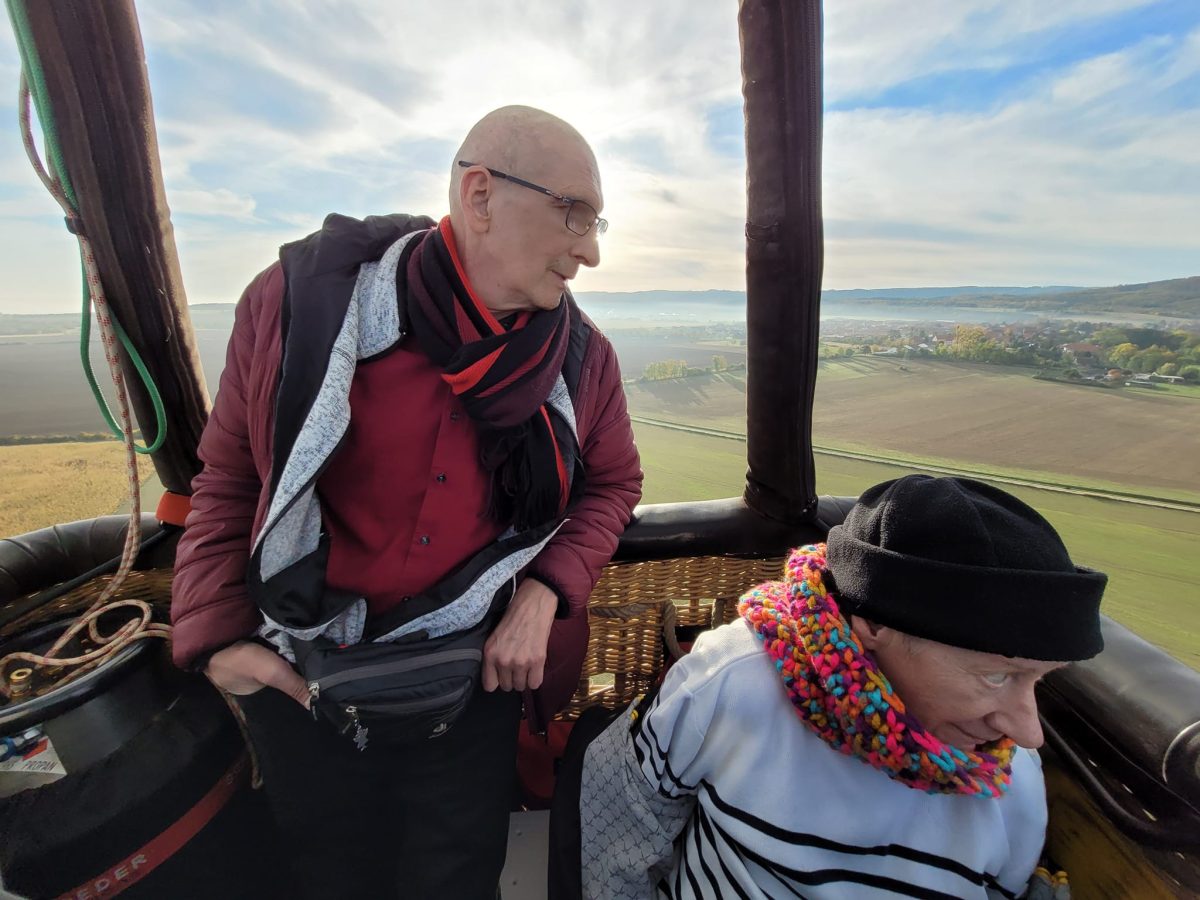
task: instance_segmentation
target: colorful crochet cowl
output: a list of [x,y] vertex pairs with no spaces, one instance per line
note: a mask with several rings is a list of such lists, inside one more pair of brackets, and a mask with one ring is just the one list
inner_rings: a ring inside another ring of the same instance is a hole
[[1008,790],[1015,744],[1007,737],[970,753],[944,743],[923,728],[907,709],[853,632],[823,580],[827,568],[824,543],[794,549],[787,562],[784,581],[764,583],[743,595],[738,609],[774,661],[798,715],[814,733],[831,746],[878,769],[909,787],[931,793],[958,793],[996,799]]

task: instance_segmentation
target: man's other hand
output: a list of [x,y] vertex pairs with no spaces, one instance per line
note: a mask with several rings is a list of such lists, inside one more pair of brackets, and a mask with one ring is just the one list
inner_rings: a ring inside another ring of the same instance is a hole
[[309,706],[309,693],[305,681],[281,655],[256,642],[240,641],[213,654],[205,670],[205,674],[215,685],[231,694],[244,696],[265,688],[278,689],[305,707]]
[[532,578],[526,578],[519,586],[503,617],[485,644],[482,668],[482,683],[484,690],[520,691],[536,689],[542,684],[549,636],[558,604],[557,595],[547,586]]

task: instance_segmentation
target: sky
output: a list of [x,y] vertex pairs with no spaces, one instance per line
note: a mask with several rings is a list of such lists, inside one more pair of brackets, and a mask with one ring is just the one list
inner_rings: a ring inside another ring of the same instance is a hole
[[[435,3],[351,0],[142,0],[139,7],[165,181],[189,302],[232,302],[252,276],[276,258],[279,245],[315,230],[326,213],[445,212],[448,170],[463,134],[486,111],[512,102],[542,107],[572,122],[592,143],[599,160],[610,230],[602,239],[602,264],[579,275],[576,291],[744,289],[745,168],[739,50],[734,0],[439,0]],[[957,285],[1107,285],[1200,275],[1200,3],[1189,0],[843,0],[825,3],[824,142],[825,288]],[[76,244],[25,158],[17,126],[18,59],[11,30],[0,26],[0,313],[67,312],[80,305]]]

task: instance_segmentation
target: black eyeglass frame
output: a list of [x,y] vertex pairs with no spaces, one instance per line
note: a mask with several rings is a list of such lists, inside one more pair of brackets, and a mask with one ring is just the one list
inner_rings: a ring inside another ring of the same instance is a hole
[[[559,201],[567,204],[566,216],[564,222],[565,227],[573,233],[582,236],[587,235],[594,227],[600,236],[608,230],[608,220],[598,215],[594,207],[589,203],[581,199],[569,197],[542,186],[498,170],[486,166],[482,166],[488,173],[497,178],[508,181],[551,197]],[[581,204],[589,209],[593,213],[590,225],[581,233],[570,226],[571,212],[576,204]],[[459,160],[457,164],[465,169],[482,164]]]

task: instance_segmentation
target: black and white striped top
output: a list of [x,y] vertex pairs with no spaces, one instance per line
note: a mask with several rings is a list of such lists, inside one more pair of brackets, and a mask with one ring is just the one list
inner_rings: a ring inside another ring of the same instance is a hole
[[636,722],[621,716],[588,748],[581,793],[583,896],[603,900],[643,898],[956,898],[1014,898],[1023,891],[1042,850],[1047,816],[1043,780],[1037,755],[1024,749],[1016,755],[1011,792],[1000,800],[919,792],[824,744],[797,717],[774,667],[746,626],[738,622],[702,636],[691,654],[672,669],[652,706]]

